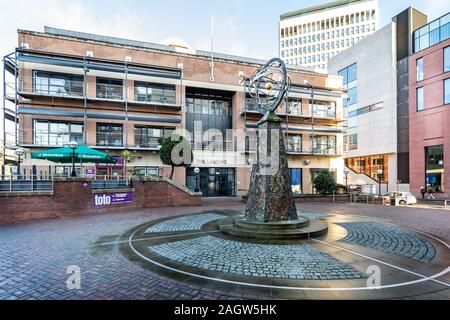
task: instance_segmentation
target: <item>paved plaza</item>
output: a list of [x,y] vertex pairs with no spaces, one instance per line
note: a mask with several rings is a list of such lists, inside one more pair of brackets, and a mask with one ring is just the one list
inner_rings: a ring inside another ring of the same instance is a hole
[[[0,299],[279,299],[381,299],[450,299],[448,266],[450,257],[447,244],[450,240],[450,212],[445,210],[414,208],[384,207],[375,205],[351,204],[298,203],[297,208],[303,215],[313,219],[321,219],[329,224],[328,235],[318,239],[270,242],[241,240],[224,235],[217,231],[215,220],[238,214],[245,204],[238,199],[206,199],[202,207],[149,209],[65,219],[41,221],[25,224],[0,227]],[[68,266],[78,266],[81,271],[81,289],[67,289]],[[366,272],[373,266],[379,267],[381,274],[380,289],[369,289],[366,284],[371,274]]]

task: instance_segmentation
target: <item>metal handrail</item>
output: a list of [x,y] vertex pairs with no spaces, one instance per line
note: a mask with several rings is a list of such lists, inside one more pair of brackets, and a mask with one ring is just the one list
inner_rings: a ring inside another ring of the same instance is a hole
[[15,175],[0,175],[0,192],[22,192],[45,191],[54,191],[54,177],[49,175],[41,176],[43,175],[30,175],[19,174]]
[[[17,80],[17,88],[18,92],[25,93],[38,94],[54,96],[64,96],[84,97],[84,82],[82,81],[67,80],[61,79],[61,84],[53,84],[43,83],[39,82],[37,77],[19,77]],[[16,84],[8,81],[6,84],[7,90],[5,91],[9,92],[9,90],[14,90]]]

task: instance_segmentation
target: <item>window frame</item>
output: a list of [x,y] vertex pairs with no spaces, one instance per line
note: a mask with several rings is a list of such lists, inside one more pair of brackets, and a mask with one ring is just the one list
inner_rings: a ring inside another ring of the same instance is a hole
[[[80,144],[84,144],[84,134],[85,130],[83,122],[69,121],[48,120],[46,119],[33,119],[33,145],[54,146],[63,146],[71,141],[75,140]],[[51,124],[62,124],[67,125],[68,131],[60,135],[68,135],[68,142],[60,144],[51,144],[52,139],[51,136],[53,134],[51,128]],[[45,123],[47,127],[46,133],[45,133],[47,144],[41,143],[40,145],[36,141],[37,132],[36,134],[37,124],[39,123]],[[82,129],[81,136],[81,140],[79,134],[72,133],[72,125],[80,125]]]
[[[445,73],[450,72],[450,46],[448,46],[443,49],[443,72]],[[446,64],[446,52],[448,52],[448,64]]]
[[[421,87],[416,88],[416,111],[419,112],[423,111],[425,109],[424,102],[424,97],[425,99],[424,92],[424,88],[423,86]],[[421,100],[422,104],[420,109],[419,107],[419,90],[421,92],[421,96],[422,98]]]
[[[443,84],[443,104],[445,105],[450,104],[450,78],[446,78],[448,79],[444,79]],[[448,83],[449,91],[447,95],[446,93],[446,84]],[[449,100],[447,102],[446,97],[449,96]]]
[[[420,82],[424,80],[424,57],[419,57],[421,58],[416,59],[416,82]],[[420,74],[419,65],[421,66],[421,72]],[[418,63],[421,62],[420,64]],[[421,78],[420,76],[421,74]]]
[[[96,144],[97,146],[108,147],[123,147],[124,145],[124,140],[123,136],[124,132],[123,124],[115,123],[107,123],[97,122],[96,125]],[[120,127],[121,129],[121,133],[120,137],[121,137],[120,141],[121,141],[120,145],[115,144],[111,141],[115,140],[111,138],[114,133],[117,133],[112,130],[113,127]],[[106,144],[99,144],[99,136],[98,136],[100,132],[99,130],[99,126],[103,126],[108,128],[107,132],[101,132],[101,133],[106,135]]]

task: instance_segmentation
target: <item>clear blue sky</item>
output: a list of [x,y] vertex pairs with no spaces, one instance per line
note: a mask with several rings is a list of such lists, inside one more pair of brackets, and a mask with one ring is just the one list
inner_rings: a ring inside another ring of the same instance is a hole
[[[268,58],[277,54],[277,29],[280,13],[327,2],[323,0],[220,0],[164,0],[152,0],[148,1],[134,0],[20,0],[16,1],[0,0],[1,5],[0,16],[0,49],[3,53],[13,50],[16,39],[16,28],[42,30],[45,25],[154,42],[173,36],[183,38],[196,49],[210,49],[210,16],[214,14],[215,24],[215,51],[261,58]],[[411,5],[428,14],[432,19],[450,11],[450,0],[379,0],[381,11],[381,27],[389,22],[391,17]]]
[[[157,42],[169,37],[178,37],[184,39],[196,49],[210,50],[210,17],[214,14],[215,26],[215,51],[219,52],[265,59],[278,55],[278,22],[281,13],[328,2],[327,0],[191,0],[20,0],[0,0],[0,51],[2,55],[13,51],[17,43],[17,28],[41,31],[45,25],[74,30],[152,42]],[[393,16],[410,6],[414,6],[434,19],[450,11],[450,0],[379,0],[381,12],[381,26],[387,24]]]

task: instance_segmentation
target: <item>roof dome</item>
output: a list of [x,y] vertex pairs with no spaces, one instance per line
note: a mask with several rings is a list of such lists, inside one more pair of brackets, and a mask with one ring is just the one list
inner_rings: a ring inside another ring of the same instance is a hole
[[187,51],[191,52],[194,51],[193,47],[186,41],[183,39],[176,37],[170,37],[168,38],[163,40],[159,42],[159,44],[169,46],[174,48],[178,51]]

